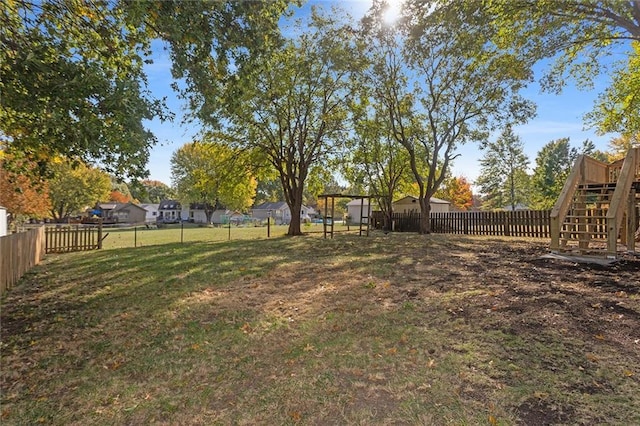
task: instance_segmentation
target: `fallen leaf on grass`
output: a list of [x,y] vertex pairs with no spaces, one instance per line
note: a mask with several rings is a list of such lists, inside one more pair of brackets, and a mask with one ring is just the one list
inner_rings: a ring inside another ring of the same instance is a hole
[[630,377],[634,376],[634,373],[632,371],[626,370],[623,372],[626,377]]
[[596,355],[588,353],[587,355],[586,353],[586,358],[590,361],[595,363],[599,361],[599,359]]
[[604,340],[605,338],[603,334],[598,334],[594,336],[597,340]]
[[302,416],[300,412],[294,411],[292,412],[289,413],[289,414],[291,418],[294,422],[299,422],[302,420]]
[[489,424],[494,426],[498,424],[496,419],[495,416],[489,414],[488,419]]
[[253,330],[250,324],[249,323],[245,323],[241,328],[242,331],[246,334],[250,334]]

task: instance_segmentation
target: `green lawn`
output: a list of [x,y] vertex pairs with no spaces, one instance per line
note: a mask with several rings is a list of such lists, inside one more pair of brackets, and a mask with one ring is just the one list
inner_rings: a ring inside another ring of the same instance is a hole
[[441,235],[377,234],[365,238],[341,233],[332,240],[312,236],[241,240],[215,241],[224,230],[193,227],[183,243],[162,244],[161,236],[178,230],[152,230],[138,249],[129,244],[130,231],[115,231],[105,241],[106,250],[48,257],[3,298],[1,313],[1,419],[3,425],[214,424],[640,424],[640,299],[638,295],[638,263],[626,262],[613,269],[572,265],[538,258],[546,252],[547,242]]
[[[259,227],[245,226],[238,227],[234,226],[205,227],[191,224],[182,225],[167,225],[159,229],[149,229],[144,226],[121,228],[104,227],[103,234],[108,234],[103,242],[103,248],[107,249],[136,247],[183,242],[182,243],[228,241],[254,239],[266,239],[268,231],[266,226]],[[303,232],[315,235],[323,233],[323,224],[307,224],[302,226]],[[282,225],[274,226],[269,230],[272,238],[281,237],[287,234],[288,226]],[[358,227],[347,227],[343,225],[335,224],[334,232],[357,232]]]

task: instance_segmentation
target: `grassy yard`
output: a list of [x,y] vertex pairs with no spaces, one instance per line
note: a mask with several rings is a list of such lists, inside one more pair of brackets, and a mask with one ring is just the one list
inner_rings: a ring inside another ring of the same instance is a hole
[[[123,248],[48,257],[3,298],[1,313],[1,421],[3,425],[178,424],[490,424],[640,424],[640,262],[631,259],[610,268],[570,264],[542,258],[548,242],[443,235],[375,234],[367,238],[342,233],[332,240],[313,236],[251,240],[176,242],[159,246],[150,239],[135,249],[115,232],[104,243]],[[201,234],[218,231],[202,227]]]
[[[144,226],[121,228],[104,227],[103,234],[108,234],[103,243],[105,249],[139,247],[151,245],[174,243],[181,242],[185,243],[202,242],[230,241],[252,239],[266,239],[268,230],[266,226],[258,227],[244,226],[240,227],[234,226],[205,227],[192,224],[184,224],[184,226],[176,225],[167,225],[159,229],[149,229]],[[301,227],[305,233],[314,234],[323,234],[323,224],[305,224]],[[288,225],[272,225],[270,231],[271,237],[281,237],[287,234]],[[338,232],[346,232],[357,233],[358,227],[348,227],[336,223],[334,230]]]

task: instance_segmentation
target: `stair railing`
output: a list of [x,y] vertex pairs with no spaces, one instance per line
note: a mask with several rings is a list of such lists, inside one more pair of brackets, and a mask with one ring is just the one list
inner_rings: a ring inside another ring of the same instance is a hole
[[[617,252],[617,243],[620,229],[625,212],[629,213],[634,206],[628,206],[628,200],[633,182],[640,177],[640,148],[631,148],[627,154],[617,180],[616,188],[612,196],[606,220],[607,226],[607,257],[615,257]],[[631,245],[635,240],[631,237]]]
[[587,183],[602,183],[608,181],[609,173],[608,164],[584,155],[580,155],[577,159],[550,214],[550,229],[551,239],[550,250],[556,252],[560,250],[560,237],[562,225],[569,211],[575,193],[579,185]]

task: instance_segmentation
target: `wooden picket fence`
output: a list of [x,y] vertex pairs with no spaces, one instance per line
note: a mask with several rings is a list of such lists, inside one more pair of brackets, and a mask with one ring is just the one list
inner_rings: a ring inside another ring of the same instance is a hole
[[47,254],[94,250],[102,248],[102,224],[95,226],[83,226],[85,225],[63,226],[59,225],[47,227],[45,233],[45,251]]
[[[432,212],[430,216],[431,224],[431,231],[435,233],[444,233],[476,235],[525,237],[531,237],[546,238],[550,237],[550,210],[525,210],[521,211],[437,212]],[[420,213],[407,214],[403,213],[393,213],[392,218],[393,224],[392,229],[397,232],[418,232],[420,225]],[[375,227],[381,227],[382,219],[380,212],[374,212],[372,220]]]
[[44,255],[44,251],[45,230],[43,226],[29,230],[0,237],[0,295],[14,286],[17,281],[30,269],[34,266],[40,263]]

